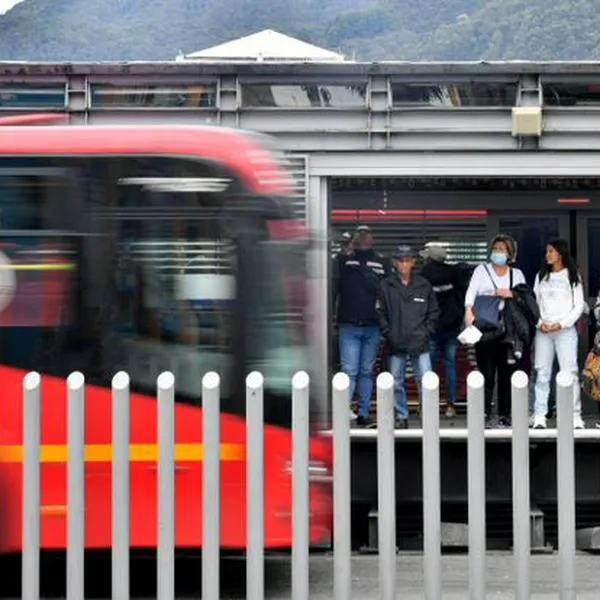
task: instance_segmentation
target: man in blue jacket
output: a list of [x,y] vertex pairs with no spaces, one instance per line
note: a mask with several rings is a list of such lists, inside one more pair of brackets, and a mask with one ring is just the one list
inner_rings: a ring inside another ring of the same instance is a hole
[[389,271],[388,261],[373,249],[373,237],[369,226],[357,227],[352,246],[348,251],[339,253],[334,259],[333,272],[333,283],[334,313],[337,317],[341,370],[349,376],[351,383],[350,393],[352,398],[358,388],[359,406],[357,422],[358,426],[371,427],[373,423],[370,413],[373,384],[373,371],[381,340],[378,316],[375,307],[381,279],[388,275]]

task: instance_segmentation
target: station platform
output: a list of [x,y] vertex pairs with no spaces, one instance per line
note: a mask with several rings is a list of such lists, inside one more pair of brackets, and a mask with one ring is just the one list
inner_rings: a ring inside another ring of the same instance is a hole
[[[468,437],[467,420],[465,415],[459,415],[452,419],[447,419],[440,415],[440,441],[466,441]],[[587,428],[580,430],[574,430],[575,441],[600,441],[600,427],[596,427],[599,422],[597,418],[584,419]],[[420,418],[413,416],[409,419],[409,429],[395,429],[395,439],[417,440],[421,439],[423,435]],[[555,441],[557,437],[556,420],[548,420],[547,429],[530,429],[530,439],[537,441]],[[351,422],[350,435],[352,440],[361,441],[377,441],[377,427],[369,428],[357,427]],[[497,428],[485,429],[485,439],[491,441],[510,441],[512,437],[512,428]],[[326,435],[332,435],[332,430],[327,430]]]

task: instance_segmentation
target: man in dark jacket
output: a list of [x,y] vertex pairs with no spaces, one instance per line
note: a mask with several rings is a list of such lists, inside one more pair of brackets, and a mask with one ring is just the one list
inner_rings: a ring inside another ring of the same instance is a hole
[[438,353],[442,353],[444,359],[447,389],[447,400],[446,417],[451,418],[455,416],[455,403],[457,399],[457,375],[456,356],[459,343],[457,338],[464,320],[464,299],[469,280],[465,271],[456,265],[446,264],[447,252],[443,245],[433,243],[429,243],[420,254],[426,260],[420,274],[432,284],[440,310],[440,316],[436,330],[431,340],[430,350],[432,367],[436,369]]
[[388,342],[390,370],[395,380],[395,397],[396,427],[407,428],[409,413],[405,383],[407,362],[410,358],[421,391],[420,384],[425,373],[432,370],[429,351],[430,338],[434,334],[439,316],[439,309],[433,288],[426,278],[413,273],[416,262],[416,253],[408,246],[399,246],[391,257],[395,272],[382,282],[377,306],[382,333]]
[[388,261],[373,249],[373,237],[369,227],[363,226],[357,229],[351,250],[339,253],[334,259],[333,278],[334,313],[337,317],[341,370],[349,376],[351,383],[351,398],[358,387],[359,403],[359,411],[357,421],[358,426],[372,426],[373,422],[370,416],[371,399],[373,388],[373,371],[381,340],[378,317],[375,307],[381,279],[389,273]]

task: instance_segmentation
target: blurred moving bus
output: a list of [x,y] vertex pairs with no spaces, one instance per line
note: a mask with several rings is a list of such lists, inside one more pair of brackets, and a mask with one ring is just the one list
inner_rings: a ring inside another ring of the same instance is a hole
[[[205,373],[216,370],[221,376],[221,417],[222,547],[242,550],[246,545],[245,377],[256,369],[265,376],[265,547],[290,548],[292,535],[291,468],[291,379],[296,370],[310,370],[306,327],[307,237],[293,210],[293,183],[280,156],[262,136],[221,128],[191,127],[124,127],[0,126],[0,463],[1,549],[5,552],[21,551],[22,474],[22,380],[30,369],[42,374],[41,543],[44,549],[66,548],[67,484],[66,376],[77,370],[86,376],[86,444],[92,446],[86,459],[86,547],[102,549],[111,547],[111,378],[122,369],[131,376],[131,546],[148,549],[157,545],[157,429],[156,378],[163,370],[173,371],[176,381],[176,442],[179,446],[176,475],[176,546],[201,547],[202,534],[201,381]],[[330,447],[313,427],[311,443],[311,541],[318,543],[329,537],[330,521]],[[320,401],[311,393],[312,421],[319,421]]]

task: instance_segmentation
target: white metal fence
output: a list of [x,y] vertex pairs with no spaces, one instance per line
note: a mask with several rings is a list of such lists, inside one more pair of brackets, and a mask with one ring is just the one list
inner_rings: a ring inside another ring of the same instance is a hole
[[[441,494],[439,408],[439,378],[431,372],[424,377],[422,418],[424,549],[424,599],[440,600],[442,596],[441,567]],[[130,592],[129,556],[130,550],[130,407],[128,374],[120,371],[112,380],[113,416],[113,494],[112,595],[115,600],[128,600]],[[202,598],[214,600],[220,597],[219,568],[220,536],[220,379],[215,372],[203,376],[203,511]],[[388,372],[377,378],[378,412],[377,431],[379,583],[382,600],[396,599],[396,570],[394,380]],[[22,599],[38,600],[40,592],[40,486],[41,376],[31,372],[24,378],[24,435]],[[85,490],[85,382],[82,373],[73,373],[68,379],[68,513],[67,598],[81,600],[84,596]],[[468,496],[469,576],[470,598],[477,600],[486,598],[486,551],[484,381],[481,374],[473,371],[468,378]],[[264,599],[264,498],[263,379],[260,373],[249,374],[246,389],[247,427],[247,599]],[[174,599],[175,443],[174,375],[165,371],[157,379],[159,453],[158,468],[158,541],[157,586],[159,600]],[[334,595],[337,600],[352,598],[351,557],[349,378],[339,372],[333,379],[334,519]],[[293,426],[293,515],[292,596],[295,600],[309,600],[309,377],[301,371],[292,380]],[[557,379],[557,461],[560,599],[575,599],[575,497],[572,375],[560,372]],[[514,561],[515,597],[520,600],[530,599],[530,514],[528,402],[528,377],[521,371],[512,376],[513,433],[512,440]]]

